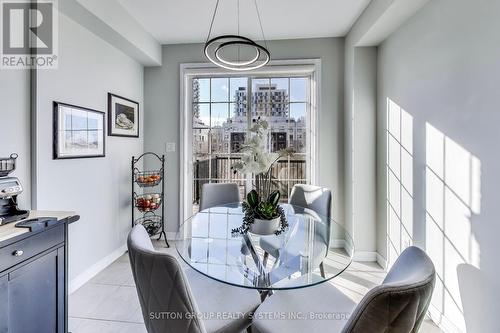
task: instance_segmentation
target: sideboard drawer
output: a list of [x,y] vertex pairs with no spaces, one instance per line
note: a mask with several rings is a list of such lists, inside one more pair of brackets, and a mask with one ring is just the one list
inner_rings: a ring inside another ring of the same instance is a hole
[[60,225],[49,230],[41,232],[0,249],[0,272],[5,270],[18,264],[48,249],[64,242],[64,225]]

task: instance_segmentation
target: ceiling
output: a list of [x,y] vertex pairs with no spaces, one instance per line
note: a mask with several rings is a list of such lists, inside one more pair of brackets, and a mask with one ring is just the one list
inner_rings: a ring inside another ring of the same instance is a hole
[[[371,0],[257,0],[266,39],[279,39],[325,37],[334,37],[345,36],[353,24]],[[125,9],[156,39],[162,44],[202,42],[206,40],[216,0],[149,0],[145,1],[129,0],[118,0]],[[219,34],[237,33],[238,20],[237,9],[238,0],[220,0],[218,13],[214,25],[212,35]],[[255,8],[254,0],[240,0],[240,34],[255,39],[262,39]]]

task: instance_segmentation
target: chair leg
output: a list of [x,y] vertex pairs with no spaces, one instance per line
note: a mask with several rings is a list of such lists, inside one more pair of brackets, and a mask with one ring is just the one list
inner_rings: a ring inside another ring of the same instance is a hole
[[273,294],[273,291],[271,290],[262,290],[264,291],[260,291],[261,304],[263,302],[264,302],[265,299]]
[[263,266],[265,267],[267,266],[267,262],[268,260],[269,254],[268,252],[264,252],[263,262]]
[[325,274],[323,262],[321,262],[319,266],[320,268],[321,275],[324,279],[325,278]]

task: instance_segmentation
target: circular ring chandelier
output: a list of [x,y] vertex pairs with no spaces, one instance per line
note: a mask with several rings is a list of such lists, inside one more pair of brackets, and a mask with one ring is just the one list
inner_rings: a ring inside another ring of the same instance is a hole
[[[255,42],[249,38],[239,35],[240,26],[239,21],[239,0],[238,1],[238,34],[234,35],[230,34],[211,38],[211,34],[218,8],[220,0],[217,0],[204,50],[205,55],[208,60],[219,67],[234,71],[247,71],[260,68],[269,63],[271,57],[267,47],[267,43],[264,34],[256,0],[254,2],[261,31],[265,47]],[[241,58],[241,49],[251,49],[249,53],[252,56]],[[228,54],[231,52],[237,55],[236,59],[228,58]]]

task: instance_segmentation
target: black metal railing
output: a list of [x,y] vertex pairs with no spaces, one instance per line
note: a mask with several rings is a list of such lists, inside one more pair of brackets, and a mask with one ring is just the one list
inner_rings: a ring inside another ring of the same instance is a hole
[[[193,204],[199,204],[203,184],[210,182],[221,183],[233,182],[238,184],[240,188],[241,197],[243,197],[245,192],[245,182],[244,175],[231,169],[232,165],[241,159],[237,156],[224,157],[216,156],[210,159],[199,159],[194,162],[193,169],[194,176],[193,187]],[[289,160],[285,158],[274,164],[271,173],[277,187],[280,191],[282,195],[282,200],[286,201],[293,185],[298,184],[303,184],[307,182],[306,175],[306,159],[293,157]]]

